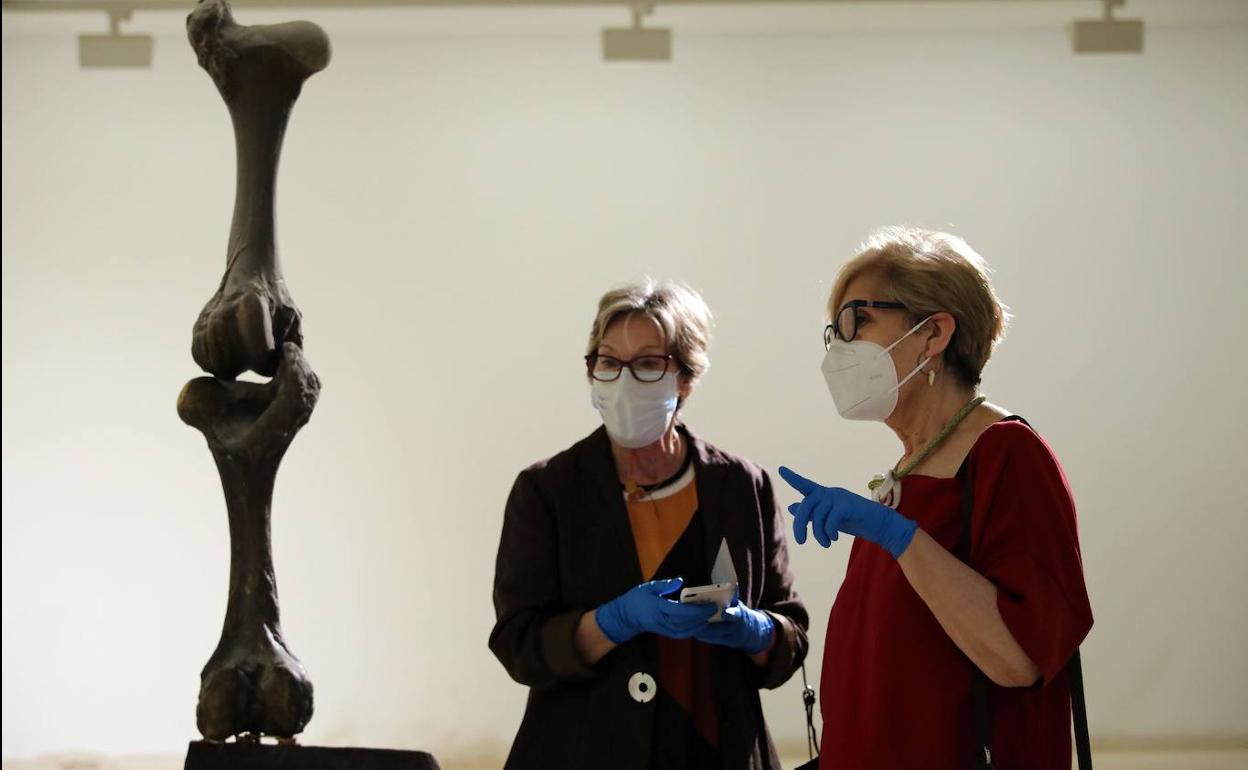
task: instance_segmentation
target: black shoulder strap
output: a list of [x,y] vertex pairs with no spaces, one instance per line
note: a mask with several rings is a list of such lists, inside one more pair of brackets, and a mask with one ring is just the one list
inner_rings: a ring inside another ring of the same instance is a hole
[[[990,742],[991,736],[991,714],[988,701],[988,684],[986,675],[971,662],[973,673],[972,690],[976,752],[972,765],[975,770],[993,770]],[[968,459],[957,472],[963,483],[962,531],[955,553],[961,561],[970,566],[973,501],[973,488]]]
[[816,702],[816,692],[807,682],[804,660],[801,667],[803,686],[802,694],[805,711],[809,760],[798,766],[795,770],[818,770],[819,764],[820,741],[814,723],[813,713]]
[[[1092,762],[1080,654],[1077,648],[1067,666],[1071,697],[1075,744],[1079,770],[1092,770]],[[990,746],[991,728],[987,676],[973,664],[974,676],[972,687],[977,753],[973,767],[977,770],[993,770]],[[954,554],[970,567],[973,505],[973,486],[968,457],[956,474],[963,480],[962,533]],[[1018,421],[1031,427],[1025,419],[1017,415],[1010,415],[1002,421]]]
[[1079,770],[1092,770],[1092,760],[1090,746],[1090,738],[1088,729],[1080,653],[1077,648],[1067,666],[1071,692],[1072,710],[1077,758]]

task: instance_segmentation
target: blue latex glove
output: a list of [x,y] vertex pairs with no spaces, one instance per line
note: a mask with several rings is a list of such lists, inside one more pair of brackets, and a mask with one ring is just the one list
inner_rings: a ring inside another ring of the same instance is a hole
[[621,644],[644,632],[652,633],[672,638],[689,638],[703,626],[716,611],[715,604],[682,604],[663,597],[681,589],[684,581],[680,578],[643,583],[597,608],[594,617],[602,632],[615,644]]
[[719,623],[709,623],[695,632],[694,638],[706,643],[735,649],[750,655],[754,655],[768,649],[772,644],[774,636],[774,622],[770,614],[741,605],[735,596],[733,602],[722,613],[723,621]]
[[820,545],[826,548],[838,538],[840,532],[863,538],[882,547],[895,558],[899,558],[909,545],[917,528],[917,524],[888,507],[842,488],[824,487],[807,479],[785,467],[780,467],[779,474],[787,483],[804,496],[802,501],[789,506],[788,511],[794,515],[793,530],[796,541],[800,544],[805,543],[807,524]]

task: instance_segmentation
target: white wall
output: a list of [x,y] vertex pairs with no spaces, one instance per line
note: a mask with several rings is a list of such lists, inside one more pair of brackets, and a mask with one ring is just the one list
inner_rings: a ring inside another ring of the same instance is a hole
[[[818,373],[823,304],[833,272],[870,228],[898,221],[951,229],[968,238],[995,266],[997,288],[1018,319],[985,376],[991,398],[1028,416],[1061,454],[1079,500],[1085,563],[1097,624],[1084,648],[1093,732],[1107,741],[1248,741],[1247,508],[1241,490],[1248,454],[1243,331],[1248,320],[1242,229],[1248,210],[1248,9],[1240,2],[1130,3],[1151,24],[1144,56],[1074,57],[1060,23],[1097,12],[1094,3],[979,5],[918,13],[903,7],[659,12],[678,29],[674,63],[608,66],[597,58],[597,28],[622,16],[608,10],[323,15],[336,47],[331,67],[308,83],[293,118],[281,167],[279,241],[290,286],[305,315],[308,356],[325,383],[321,403],[278,475],[273,531],[285,631],[316,683],[317,709],[307,742],[427,748],[447,757],[505,752],[525,699],[487,650],[493,561],[504,498],[518,469],[567,445],[596,426],[578,361],[598,293],[642,274],[686,279],[701,289],[718,317],[712,368],[688,410],[703,435],[772,469],[783,461],[828,481],[858,487],[898,454],[884,428],[839,421]],[[3,49],[3,757],[67,750],[174,753],[193,736],[198,671],[218,639],[227,582],[228,536],[217,475],[201,437],[176,419],[175,394],[197,371],[189,355],[191,323],[219,280],[233,194],[233,142],[225,108],[181,36],[178,15],[139,15],[133,27],[160,34],[152,71],[77,71],[72,33],[99,29],[100,19],[5,14]],[[796,576],[815,620],[811,675],[818,681],[823,625],[849,549],[797,548]],[[769,722],[781,740],[801,740],[798,684],[765,697]]]

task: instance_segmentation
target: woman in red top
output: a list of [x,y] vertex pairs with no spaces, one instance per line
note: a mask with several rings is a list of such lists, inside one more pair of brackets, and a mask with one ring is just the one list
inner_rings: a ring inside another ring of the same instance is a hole
[[1052,770],[1071,767],[1071,707],[1067,663],[1093,624],[1079,554],[1074,504],[1067,480],[1051,449],[1028,425],[978,394],[981,373],[1008,317],[992,289],[983,260],[959,237],[928,231],[892,227],[874,235],[838,275],[830,298],[823,370],[838,411],[844,418],[883,421],[902,440],[903,456],[892,470],[871,482],[871,500],[844,489],[821,486],[784,467],[779,472],[804,498],[791,506],[796,540],[804,544],[808,530],[826,548],[842,533],[855,535],[846,575],[829,617],[821,682],[823,725],[821,768],[861,770],[968,770],[983,764],[972,697],[977,668],[986,677],[991,763],[1001,770]]

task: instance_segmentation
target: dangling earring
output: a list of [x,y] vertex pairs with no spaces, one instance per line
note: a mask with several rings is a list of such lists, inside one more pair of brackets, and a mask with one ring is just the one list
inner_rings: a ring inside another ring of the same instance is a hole
[[929,387],[934,386],[934,382],[936,377],[936,370],[929,370],[927,373],[927,379]]

